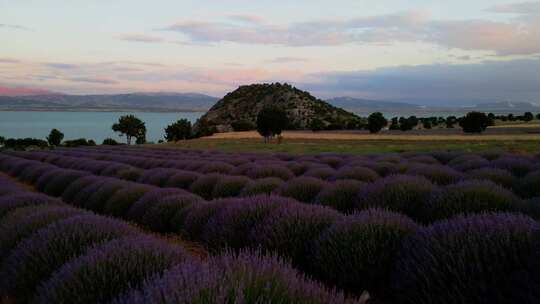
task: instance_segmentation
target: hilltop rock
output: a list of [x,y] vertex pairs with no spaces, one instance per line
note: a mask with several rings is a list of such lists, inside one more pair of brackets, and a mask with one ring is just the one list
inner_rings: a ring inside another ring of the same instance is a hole
[[233,131],[233,123],[240,123],[255,126],[258,113],[266,106],[276,106],[285,110],[290,122],[288,129],[295,129],[299,130],[310,129],[311,123],[315,120],[326,129],[348,129],[357,128],[362,122],[360,118],[354,114],[334,106],[314,97],[309,93],[298,89],[288,84],[272,83],[274,84],[257,84],[242,86],[227,95],[216,103],[198,122],[194,128],[203,126],[213,128],[219,132],[226,132]]

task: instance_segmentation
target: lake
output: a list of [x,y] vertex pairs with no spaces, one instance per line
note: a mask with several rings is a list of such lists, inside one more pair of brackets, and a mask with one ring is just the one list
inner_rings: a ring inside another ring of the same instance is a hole
[[125,137],[121,137],[111,129],[112,125],[116,122],[121,115],[133,114],[145,122],[147,130],[147,140],[156,142],[160,139],[164,139],[164,128],[168,125],[178,120],[183,118],[187,119],[193,123],[205,113],[195,112],[157,113],[142,112],[138,113],[108,112],[46,112],[24,111],[7,111],[5,112],[0,112],[0,136],[7,138],[23,138],[28,137],[45,139],[51,129],[56,128],[65,134],[65,139],[72,139],[81,138],[94,139],[97,143],[101,143],[105,138],[113,138],[119,141],[125,141]]

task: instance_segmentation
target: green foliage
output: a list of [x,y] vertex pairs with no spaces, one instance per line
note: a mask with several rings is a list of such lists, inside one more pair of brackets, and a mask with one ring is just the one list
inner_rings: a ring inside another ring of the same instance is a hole
[[237,132],[246,131],[250,131],[256,129],[256,126],[251,122],[247,120],[240,120],[238,121],[232,122],[231,125],[234,131]]
[[217,132],[215,125],[210,124],[206,119],[202,118],[201,118],[197,120],[196,125],[197,127],[195,131],[194,136],[195,138],[210,136]]
[[325,126],[323,121],[322,120],[318,118],[315,118],[311,120],[309,127],[313,132],[315,132],[323,130]]
[[387,125],[388,121],[384,118],[383,114],[379,112],[376,112],[371,114],[368,118],[368,126],[367,126],[370,133],[378,133],[381,129]]
[[64,137],[64,134],[58,130],[56,129],[52,129],[50,133],[47,137],[47,142],[48,140],[49,145],[54,146],[59,146],[61,143]]
[[78,139],[72,140],[68,140],[64,141],[64,146],[68,147],[87,146],[94,146],[97,144],[91,139],[88,140],[84,138],[80,138]]
[[30,138],[18,139],[10,138],[4,141],[4,147],[8,149],[20,150],[24,150],[30,147],[34,146],[40,148],[47,148],[49,144],[45,141],[40,139]]
[[259,113],[257,117],[257,130],[261,136],[265,137],[265,141],[267,141],[269,137],[281,134],[283,129],[285,129],[288,125],[288,119],[286,113],[281,109],[277,107],[270,106],[262,109]]
[[449,116],[449,118],[448,116],[446,120],[445,124],[446,122],[446,127],[449,128],[454,128],[454,126],[458,121],[456,117],[454,116]]
[[102,145],[118,145],[119,143],[115,140],[111,138],[107,138],[103,140]]
[[168,142],[188,139],[191,138],[192,128],[191,122],[186,119],[181,119],[170,125],[165,128],[165,138]]
[[486,130],[486,129],[490,124],[490,120],[486,114],[481,112],[469,112],[466,116],[461,119],[459,123],[465,133],[480,133]]
[[133,115],[126,115],[120,117],[118,123],[113,124],[112,130],[126,136],[128,145],[131,144],[132,137],[135,137],[137,140],[137,144],[146,142],[145,136],[146,138],[146,130],[145,123],[135,116]]
[[525,112],[527,113],[524,113],[523,117],[523,121],[528,122],[533,120],[534,119],[534,115],[530,112]]

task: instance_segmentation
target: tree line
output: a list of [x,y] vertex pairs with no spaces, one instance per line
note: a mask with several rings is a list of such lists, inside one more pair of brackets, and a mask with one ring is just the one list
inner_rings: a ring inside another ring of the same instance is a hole
[[[430,129],[435,127],[454,128],[458,125],[466,133],[480,133],[486,130],[489,126],[494,126],[495,120],[506,121],[516,121],[531,122],[535,117],[540,120],[540,114],[535,115],[530,112],[526,112],[522,115],[499,115],[473,111],[462,117],[451,116],[445,117],[418,117],[414,116],[404,117],[394,117],[389,120],[380,112],[370,114],[365,124],[359,126],[358,129],[365,129],[372,133],[377,133],[387,127],[391,130],[409,131],[417,128]],[[240,121],[233,123],[233,130],[238,131],[256,130],[264,139],[264,143],[269,142],[271,138],[277,138],[281,143],[281,132],[288,128],[289,120],[285,111],[277,107],[264,107],[259,113],[255,124]],[[64,134],[56,129],[52,129],[45,140],[32,138],[17,139],[13,138],[6,139],[0,135],[0,146],[11,149],[25,149],[31,146],[42,148],[61,146],[69,147],[82,146],[96,146],[96,142],[91,139],[82,138],[64,141]],[[186,119],[180,119],[164,128],[164,137],[167,142],[174,142],[212,135],[216,131],[214,126],[210,126],[199,120],[197,130],[193,128],[191,122]],[[111,127],[113,131],[126,138],[126,144],[130,146],[135,138],[135,144],[145,144],[147,130],[144,122],[134,115],[121,116]],[[323,123],[314,118],[310,125],[312,131],[317,132],[323,130]],[[121,144],[112,138],[106,138],[101,145],[116,145]]]

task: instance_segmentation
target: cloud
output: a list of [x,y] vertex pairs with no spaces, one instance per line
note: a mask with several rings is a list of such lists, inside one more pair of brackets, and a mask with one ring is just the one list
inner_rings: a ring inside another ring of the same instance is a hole
[[540,102],[540,79],[537,74],[540,69],[540,59],[521,59],[506,61],[486,61],[475,64],[440,64],[383,68],[371,71],[335,72],[314,74],[307,77],[302,86],[324,96],[349,95],[357,97],[415,102],[430,105],[470,105],[483,102],[506,101]]
[[289,63],[308,62],[309,60],[305,58],[295,57],[279,57],[271,59],[264,61],[267,63],[275,64],[288,63]]
[[15,59],[7,58],[0,58],[0,63],[19,63],[20,61]]
[[[186,20],[167,26],[165,30],[181,33],[194,43],[211,43],[228,42],[246,44],[280,45],[293,47],[312,46],[336,46],[353,43],[358,44],[386,44],[398,42],[426,42],[449,48],[457,48],[467,50],[482,50],[493,51],[500,55],[532,54],[540,53],[540,16],[530,14],[536,10],[537,3],[526,3],[516,6],[495,8],[496,12],[509,11],[521,14],[523,18],[517,18],[507,22],[487,20],[434,20],[427,11],[411,11],[393,14],[355,18],[344,20],[318,20],[286,24],[274,24],[258,21],[241,23],[226,21],[200,21]],[[248,20],[258,20],[251,16]]]
[[20,25],[6,24],[1,24],[0,22],[0,28],[16,30],[30,31],[33,30],[25,26]]
[[164,39],[159,37],[149,35],[141,34],[123,34],[118,36],[117,35],[117,39],[131,42],[153,43],[159,43],[168,42]]
[[93,77],[70,77],[65,79],[74,82],[81,82],[97,84],[103,84],[108,85],[113,84],[117,84],[118,82],[114,80],[110,79]]
[[488,11],[498,13],[502,13],[521,14],[525,15],[536,14],[540,14],[540,1],[535,1],[533,2],[524,2],[511,4],[507,4],[494,6],[488,9]]
[[4,86],[0,85],[0,96],[24,96],[33,95],[50,94],[55,93],[46,89],[36,88],[22,87],[18,87]]
[[45,66],[55,69],[68,70],[76,69],[80,67],[77,65],[65,63],[45,63]]

